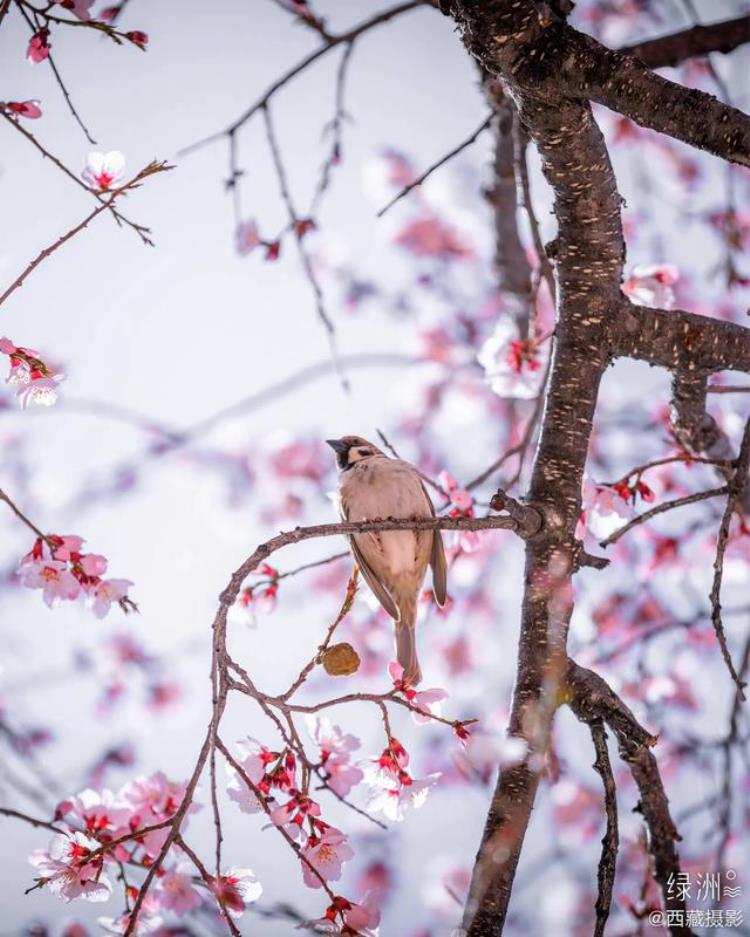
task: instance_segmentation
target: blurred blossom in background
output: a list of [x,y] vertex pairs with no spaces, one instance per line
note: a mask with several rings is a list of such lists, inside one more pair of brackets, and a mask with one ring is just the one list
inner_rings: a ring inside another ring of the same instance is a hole
[[[514,300],[493,287],[493,222],[486,198],[492,142],[487,133],[379,219],[375,212],[479,125],[487,114],[477,71],[444,16],[421,8],[361,38],[349,67],[341,143],[315,216],[304,215],[329,152],[338,55],[326,56],[274,99],[275,128],[299,218],[290,234],[261,120],[238,135],[241,203],[236,215],[225,141],[180,156],[180,149],[230,124],[275,78],[319,42],[278,4],[131,1],[118,27],[137,34],[120,47],[83,29],[59,31],[51,51],[96,146],[75,125],[46,62],[45,39],[13,15],[0,28],[4,97],[18,102],[14,114],[104,198],[157,158],[176,165],[117,199],[118,209],[151,227],[154,249],[105,214],[53,255],[5,305],[0,350],[11,381],[0,390],[0,485],[45,532],[86,542],[42,543],[1,504],[0,802],[48,818],[61,802],[77,818],[110,795],[126,826],[142,800],[162,820],[192,769],[210,714],[211,621],[230,574],[257,545],[282,529],[337,520],[335,465],[324,440],[355,432],[378,443],[377,431],[441,485],[435,505],[456,517],[483,516],[499,478],[466,488],[502,452],[519,443],[546,373],[555,308],[545,285],[538,292],[534,335],[524,339],[515,322]],[[366,932],[374,906],[388,937],[449,937],[458,922],[497,767],[515,764],[525,751],[505,738],[523,582],[523,545],[507,531],[443,534],[451,562],[450,601],[440,610],[425,585],[419,627],[426,707],[451,720],[480,719],[463,740],[447,726],[393,711],[393,734],[408,750],[414,787],[393,794],[382,774],[383,726],[363,703],[310,722],[305,742],[329,752],[331,784],[390,827],[387,832],[325,793],[326,822],[348,833],[343,845],[331,832],[309,854],[336,867],[336,891],[364,902],[351,919]],[[669,514],[617,544],[611,568],[578,576],[571,642],[577,660],[602,672],[646,725],[659,730],[662,773],[677,817],[717,791],[716,750],[732,695],[706,614],[718,506],[704,501],[678,517]],[[597,109],[624,198],[628,256],[625,291],[635,303],[684,308],[743,323],[748,297],[748,175],[733,177],[738,212],[727,235],[726,164]],[[603,813],[587,730],[561,710],[517,884],[507,934],[566,937],[590,933]],[[591,548],[652,501],[717,485],[710,466],[670,464],[633,479],[623,473],[671,451],[667,427],[668,373],[621,361],[606,375],[589,459],[580,535]],[[284,580],[283,572],[345,551],[344,541],[331,537],[287,548],[251,577],[230,614],[230,652],[269,695],[284,691],[317,648],[343,601],[352,565],[348,555]],[[292,934],[294,920],[257,914],[287,902],[305,919],[321,918],[328,900],[288,846],[219,763],[227,879],[214,883],[228,906],[248,904],[242,933]],[[19,135],[2,125],[0,282],[9,284],[33,257],[96,206]],[[63,904],[48,886],[23,896],[37,874],[27,857],[50,846],[51,832],[3,819],[1,934],[20,934],[37,921],[58,937],[70,921],[101,934],[98,918],[122,915],[122,901],[99,882],[77,883],[92,900]],[[393,688],[391,623],[362,585],[337,634],[362,660],[353,676],[330,676],[318,667],[302,693],[305,700]],[[690,25],[681,3],[613,4],[580,0],[571,21],[614,46]],[[648,859],[632,781],[619,773],[622,854],[611,933],[633,933]],[[248,760],[279,746],[271,723],[249,698],[239,697],[228,707],[221,736]],[[175,865],[159,886],[197,934],[223,933],[184,869]],[[727,630],[746,618],[748,538],[731,541],[725,576]],[[301,240],[323,290],[349,392],[345,393],[295,247]],[[703,809],[684,827],[680,852],[689,870],[707,869],[712,812]],[[205,778],[185,836],[209,864],[214,828]],[[740,108],[749,107],[747,48],[714,62]],[[337,32],[378,10],[369,0],[316,4]],[[711,410],[732,439],[739,439],[747,407],[742,395],[716,395]],[[533,154],[529,177],[544,241],[554,234],[550,197]],[[725,847],[728,867],[749,869],[746,815]],[[695,7],[707,21],[747,12],[740,0],[701,0]],[[713,78],[690,62],[676,77],[714,92]],[[59,4],[82,21],[101,14],[98,3]],[[527,479],[531,451],[522,467],[511,458],[499,477]],[[746,763],[732,776],[739,802],[750,786]],[[51,876],[52,849],[35,864]],[[737,266],[727,287],[727,257]]]

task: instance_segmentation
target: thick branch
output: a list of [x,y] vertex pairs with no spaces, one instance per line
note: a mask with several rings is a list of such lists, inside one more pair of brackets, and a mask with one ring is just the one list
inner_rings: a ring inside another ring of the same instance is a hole
[[[526,739],[531,755],[543,755],[563,666],[570,610],[569,596],[577,549],[574,532],[580,511],[581,484],[600,379],[609,361],[609,351],[601,337],[618,305],[624,250],[620,218],[620,201],[605,144],[588,105],[562,97],[553,83],[542,90],[534,80],[518,79],[516,37],[498,32],[498,10],[509,10],[507,4],[492,4],[492,16],[473,18],[469,13],[486,12],[487,4],[454,3],[466,44],[492,73],[499,72],[519,110],[521,122],[541,152],[543,172],[554,191],[558,233],[554,248],[558,286],[555,343],[545,411],[528,497],[544,514],[545,526],[541,535],[527,543],[525,589],[510,732]],[[518,860],[539,781],[532,759],[501,773],[492,799],[475,866],[462,926],[469,937],[502,934]]]
[[[669,886],[680,872],[679,859],[675,845],[680,837],[670,815],[668,802],[656,761],[650,749],[657,741],[637,721],[630,710],[600,676],[570,660],[568,664],[566,688],[568,692],[567,700],[578,718],[590,724],[602,719],[613,730],[618,740],[620,753],[628,765],[641,796],[637,809],[643,816],[649,832],[649,847],[655,862],[655,876],[661,887],[667,911],[678,911],[677,921],[685,921],[685,902],[677,890]],[[693,932],[679,922],[669,927],[672,937],[687,937]]]
[[613,352],[617,355],[630,357],[673,370],[713,372],[723,370],[750,371],[750,329],[733,323],[683,311],[654,309],[635,305],[623,298],[621,323],[613,340]]
[[721,461],[731,460],[733,455],[729,439],[706,409],[707,389],[707,375],[705,371],[692,370],[688,371],[680,370],[673,373],[670,418],[673,429],[680,444],[690,453],[704,455],[708,458]]
[[713,52],[728,53],[750,41],[750,15],[744,15],[736,18],[708,25],[697,25],[682,31],[648,40],[626,47],[621,50],[638,58],[650,68],[657,68],[675,66],[690,58],[707,55]]
[[600,103],[644,126],[736,163],[750,166],[750,119],[742,112],[699,90],[686,88],[654,73],[639,59],[629,54],[608,49],[591,37],[578,32],[551,11],[530,0],[518,0],[511,4],[496,0],[444,0],[443,7],[453,13],[462,28],[467,46],[490,73],[499,72],[530,89],[554,106],[554,94]]
[[485,93],[490,104],[497,113],[493,122],[494,148],[492,167],[492,182],[486,192],[486,197],[493,210],[495,245],[495,266],[499,289],[516,296],[520,306],[519,325],[522,336],[527,334],[531,312],[532,291],[531,270],[518,228],[518,199],[515,169],[514,138],[514,120],[518,120],[512,101],[504,94],[501,83],[495,79],[485,81]]

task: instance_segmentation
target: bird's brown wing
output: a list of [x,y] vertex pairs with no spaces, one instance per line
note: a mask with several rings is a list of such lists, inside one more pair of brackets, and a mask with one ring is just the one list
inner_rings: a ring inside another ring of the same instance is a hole
[[[434,530],[433,535],[430,563],[433,581],[433,592],[438,606],[442,608],[445,604],[447,596],[447,565],[442,537],[440,530]],[[433,504],[423,483],[422,488],[433,517],[436,516]]]
[[352,535],[349,539],[352,554],[365,580],[380,603],[389,615],[397,622],[400,618],[400,614],[390,593],[374,572],[362,553],[356,541]]
[[[351,551],[354,559],[361,572],[363,577],[382,606],[391,617],[396,621],[400,620],[400,613],[391,594],[380,580],[364,556],[353,535],[348,537]],[[340,513],[343,520],[350,520],[343,497],[340,502]]]

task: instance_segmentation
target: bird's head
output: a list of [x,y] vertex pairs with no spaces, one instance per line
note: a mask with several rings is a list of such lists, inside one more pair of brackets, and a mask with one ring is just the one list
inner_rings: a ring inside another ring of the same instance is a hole
[[338,467],[342,472],[361,461],[375,455],[383,455],[382,451],[373,444],[359,436],[345,436],[338,439],[330,439],[325,441],[334,450]]

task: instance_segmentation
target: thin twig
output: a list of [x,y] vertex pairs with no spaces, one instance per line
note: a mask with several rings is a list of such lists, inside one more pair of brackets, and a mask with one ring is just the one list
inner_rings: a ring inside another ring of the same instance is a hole
[[422,185],[430,175],[474,143],[478,138],[490,125],[495,114],[493,110],[482,122],[472,134],[434,163],[413,181],[402,189],[385,205],[377,213],[377,218],[382,217],[390,208],[416,188]]
[[0,489],[0,500],[6,503],[11,509],[18,519],[22,521],[37,537],[49,544],[50,544],[49,538],[21,511],[4,490]]
[[118,197],[138,186],[139,182],[146,177],[173,168],[164,163],[152,163],[133,177],[128,183],[113,190],[107,201],[102,203],[85,217],[82,221],[60,237],[51,245],[40,252],[38,256],[31,261],[23,271],[0,296],[0,306],[17,289],[21,287],[29,275],[46,259],[73,237],[88,226],[96,217],[109,208]]
[[604,790],[605,809],[607,821],[606,830],[602,840],[602,851],[598,868],[598,891],[596,905],[596,922],[593,937],[604,937],[605,928],[610,912],[616,868],[616,862],[619,840],[616,792],[615,781],[608,753],[606,732],[603,722],[600,720],[590,723],[590,729],[596,753],[594,767],[601,777]]
[[277,178],[282,199],[286,207],[291,228],[296,234],[296,244],[302,266],[313,293],[317,314],[326,331],[332,359],[335,364],[343,390],[348,393],[350,389],[349,381],[342,369],[335,336],[335,327],[326,309],[323,293],[309,255],[303,242],[305,236],[300,227],[300,219],[294,206],[285,166],[282,158],[281,151],[272,118],[269,105],[265,104],[262,110],[268,142]]
[[48,829],[58,834],[65,834],[66,831],[50,822],[33,817],[11,808],[0,807],[0,815],[15,819],[19,819],[35,827]]
[[[11,126],[25,137],[45,158],[50,160],[53,164],[80,188],[95,198],[100,202],[104,201],[103,196],[88,186],[57,157],[43,146],[39,142],[33,134],[21,125],[20,121],[15,120],[0,107],[0,114]],[[150,232],[149,228],[132,221],[122,214],[115,208],[110,205],[110,212],[118,225],[125,225],[133,229],[145,245],[154,246],[149,236]]]
[[684,506],[726,494],[729,490],[729,486],[725,485],[718,488],[712,489],[664,502],[637,516],[600,542],[600,547],[606,547],[617,541],[626,533],[634,527],[639,525],[659,514]]
[[274,95],[282,88],[320,58],[342,43],[350,43],[366,32],[402,14],[423,6],[432,6],[431,0],[411,0],[380,12],[344,33],[329,37],[327,42],[308,55],[278,78],[244,113],[225,129],[204,138],[182,149],[178,155],[185,155],[213,142],[217,141],[235,132],[270,102]]

